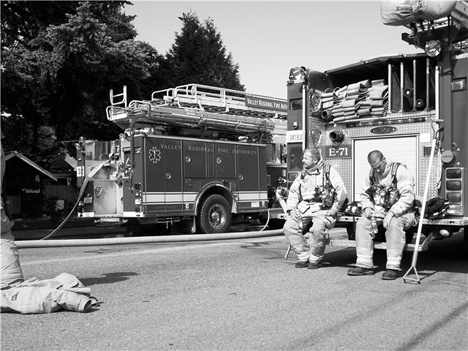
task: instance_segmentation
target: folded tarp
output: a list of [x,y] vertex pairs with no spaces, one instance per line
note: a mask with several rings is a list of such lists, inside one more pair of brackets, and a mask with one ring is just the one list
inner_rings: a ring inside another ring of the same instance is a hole
[[335,88],[334,93],[336,94],[334,95],[342,94],[347,90],[347,86],[346,86],[339,88]]
[[384,107],[380,107],[378,108],[371,108],[371,112],[374,113],[379,113],[383,112],[387,110],[388,109]]
[[344,116],[344,113],[341,111],[332,111],[332,115],[335,119],[335,117],[340,117]]
[[371,114],[371,108],[362,108],[357,111],[357,115],[361,117],[370,116]]
[[361,88],[367,88],[371,87],[372,84],[370,80],[364,80],[359,82]]
[[346,98],[351,97],[349,96],[354,96],[359,95],[360,91],[359,92],[359,88],[355,88],[353,89],[348,89],[346,93]]
[[333,101],[336,99],[332,96],[324,98],[322,97],[321,99],[322,103],[326,103],[332,101]]
[[359,103],[358,103],[360,107],[368,107],[372,106],[372,102],[375,100],[370,100],[367,99],[359,101]]
[[377,86],[369,88],[369,97],[372,99],[382,99],[386,97],[388,97],[388,85],[383,85],[381,86]]
[[384,24],[393,26],[406,25],[421,20],[433,21],[443,17],[449,16],[456,6],[457,1],[413,0],[382,0],[381,5],[381,17]]
[[347,108],[351,107],[355,108],[354,107],[356,103],[356,99],[346,99],[348,100],[344,100],[342,104],[343,108]]
[[386,99],[374,99],[370,101],[370,106],[373,107],[380,107],[385,105],[386,103],[388,106],[388,100]]
[[382,85],[384,85],[384,79],[381,79],[377,80],[373,80],[371,81],[371,85],[372,87]]
[[345,116],[336,118],[335,117],[333,121],[337,123],[348,120],[350,120],[358,118],[359,117],[354,114],[351,116]]
[[321,95],[322,99],[331,98],[333,98],[335,94],[333,93],[335,92],[325,92],[327,93],[322,93]]

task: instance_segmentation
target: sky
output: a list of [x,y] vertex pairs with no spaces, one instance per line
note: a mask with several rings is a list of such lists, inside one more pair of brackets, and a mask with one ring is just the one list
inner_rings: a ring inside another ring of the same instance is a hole
[[401,34],[410,31],[404,27],[387,26],[382,23],[380,11],[381,1],[318,1],[312,0],[290,1],[171,1],[137,0],[123,9],[127,15],[137,15],[133,23],[138,34],[136,39],[147,42],[164,56],[175,41],[175,34],[181,32],[182,23],[179,18],[183,13],[194,12],[201,22],[211,18],[222,40],[227,52],[232,54],[233,63],[239,65],[240,80],[248,93],[256,94],[279,98],[287,98],[286,85],[291,67],[303,66],[321,72],[372,58],[395,54],[410,54],[422,51],[401,40]]

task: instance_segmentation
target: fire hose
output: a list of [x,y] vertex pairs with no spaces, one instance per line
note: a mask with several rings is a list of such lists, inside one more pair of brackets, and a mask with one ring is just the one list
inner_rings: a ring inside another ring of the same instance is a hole
[[40,240],[45,240],[51,237],[57,233],[65,224],[70,218],[78,205],[81,198],[84,192],[89,181],[106,163],[110,161],[110,159],[108,159],[95,167],[85,178],[81,186],[79,194],[77,200],[75,204],[65,219],[49,234]]
[[255,238],[277,236],[283,235],[283,229],[276,229],[278,230],[239,232],[226,233],[206,234],[180,235],[172,235],[152,237],[139,237],[115,238],[74,239],[54,240],[32,240],[16,241],[15,243],[18,248],[34,248],[57,247],[93,246],[104,245],[136,244],[147,243],[159,243],[176,242],[199,241],[222,240],[236,239]]
[[249,238],[265,237],[283,235],[282,229],[265,231],[270,219],[270,211],[268,211],[268,216],[267,221],[263,228],[259,231],[239,232],[226,233],[204,234],[182,235],[175,235],[152,237],[111,238],[77,239],[51,240],[45,240],[56,234],[65,224],[70,218],[78,205],[81,198],[90,179],[110,160],[106,160],[94,168],[85,178],[79,192],[78,198],[74,206],[65,219],[49,234],[43,238],[38,240],[33,240],[17,241],[15,245],[19,248],[33,248],[83,246],[128,244],[145,243],[178,242],[189,241],[198,241],[221,240]]

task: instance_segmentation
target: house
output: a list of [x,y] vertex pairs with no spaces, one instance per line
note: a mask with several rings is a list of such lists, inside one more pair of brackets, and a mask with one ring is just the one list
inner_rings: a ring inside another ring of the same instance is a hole
[[51,183],[45,185],[45,194],[47,198],[56,200],[56,210],[63,210],[68,213],[72,208],[76,201],[79,193],[77,186],[76,174],[77,160],[66,154],[65,158],[59,158],[50,165],[49,169],[52,174],[57,178],[57,182]]
[[46,185],[57,182],[57,177],[17,151],[6,152],[5,159],[6,164],[3,185],[3,194],[7,200],[9,212],[13,218],[31,218],[43,216],[46,203],[45,188]]

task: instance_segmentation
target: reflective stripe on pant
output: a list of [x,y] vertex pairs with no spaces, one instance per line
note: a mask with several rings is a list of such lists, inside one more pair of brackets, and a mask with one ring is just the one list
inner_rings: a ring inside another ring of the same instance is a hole
[[[400,270],[400,265],[406,240],[405,230],[408,230],[414,223],[414,213],[408,213],[397,218],[393,217],[386,231],[387,256],[386,269]],[[370,234],[370,222],[366,217],[362,216],[358,221],[356,225],[356,251],[357,257],[356,266],[367,268],[373,268],[373,253],[374,249],[373,244],[373,238]]]
[[325,211],[320,211],[312,214],[312,218],[313,224],[309,231],[310,235],[309,241],[306,240],[299,226],[299,223],[290,217],[287,218],[283,229],[284,233],[290,244],[293,250],[297,255],[299,261],[308,261],[316,263],[320,262],[323,258],[327,242],[329,238],[327,230],[333,228],[336,220],[329,216],[327,218],[331,219],[331,222],[324,217]]

